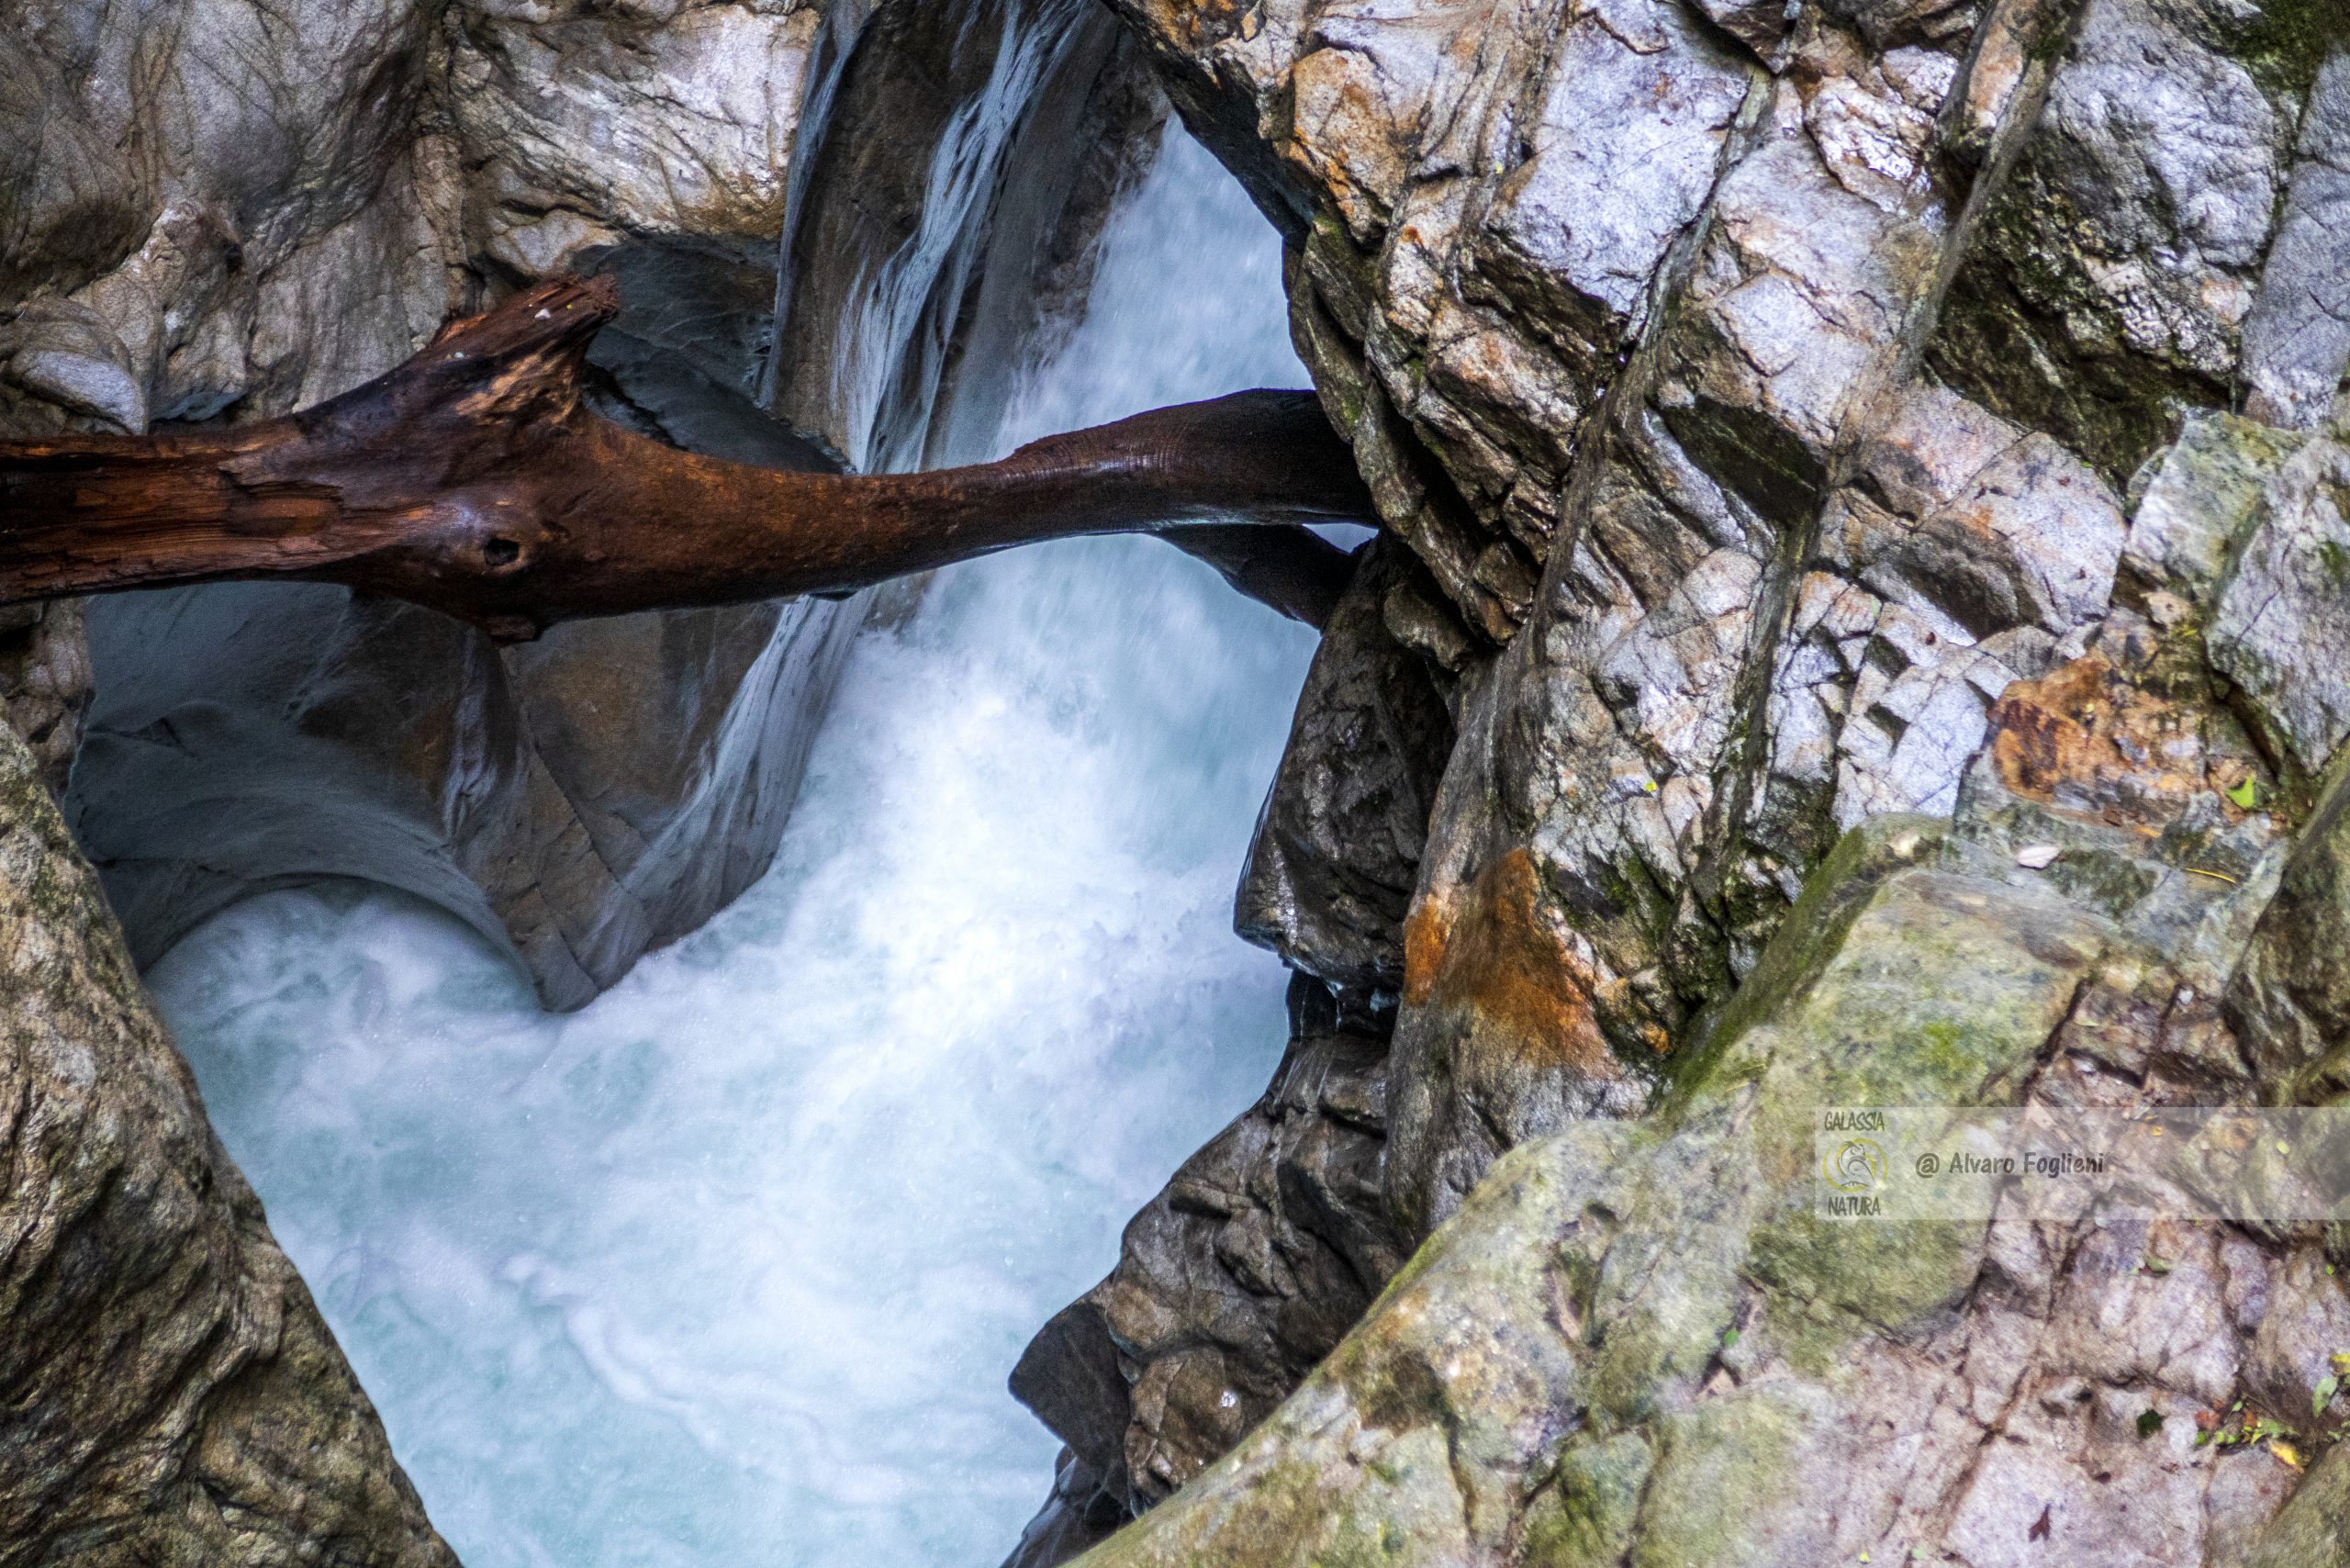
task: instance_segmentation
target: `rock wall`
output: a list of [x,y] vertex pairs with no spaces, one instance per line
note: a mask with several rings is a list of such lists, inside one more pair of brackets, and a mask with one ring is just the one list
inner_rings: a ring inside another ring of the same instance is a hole
[[[1016,1562],[1058,1561],[1126,1509],[1151,1508],[1101,1561],[1647,1563],[2344,1562],[2333,1416],[2311,1410],[2350,1317],[2323,1236],[2251,1226],[2159,1232],[2111,1191],[2053,1227],[2010,1217],[1924,1247],[1806,1231],[1814,1104],[2325,1104],[2344,1093],[2345,922],[2334,845],[2344,664],[2334,560],[2349,248],[2340,207],[2350,15],[2290,0],[1895,0],[1197,5],[1118,0],[1180,108],[1291,239],[1293,332],[1372,484],[1393,558],[1369,595],[1447,711],[1378,735],[1332,684],[1310,682],[1240,898],[1240,926],[1373,1020],[1351,1070],[1380,1089],[1379,1188],[1311,1227],[1423,1245],[1352,1334],[1249,1437],[1239,1434],[1299,1358],[1215,1327],[1281,1309],[1277,1276],[1248,1266],[1252,1211],[1173,1185],[1132,1227],[1119,1271],[1041,1336],[1015,1383],[1072,1447],[1051,1509]],[[1442,780],[1408,833],[1300,789],[1315,766],[1371,789],[1431,745]],[[1225,1170],[1248,1119],[1198,1157],[1220,1192],[1296,1191],[1279,1144]],[[2196,1444],[2232,1408],[2272,1413],[2301,1436],[2283,1455]]]
[[19,1565],[330,1561],[389,1568],[453,1568],[455,1559],[430,1526],[370,1406],[293,1267],[271,1238],[260,1204],[213,1136],[193,1081],[150,1006],[95,875],[66,833],[30,751],[10,728],[0,727],[0,1083],[10,1111],[0,1201],[0,1378],[12,1413],[0,1430],[0,1562]]
[[[686,442],[777,441],[778,408],[827,455],[912,463],[968,442],[1019,299],[1081,273],[1083,220],[1125,178],[1117,152],[1038,167],[1075,126],[1147,125],[1133,50],[1290,240],[1292,326],[1332,418],[1352,439],[1383,521],[1317,659],[1238,894],[1237,924],[1295,968],[1292,1046],[1272,1086],[1136,1220],[1113,1274],[1046,1327],[1013,1381],[1069,1449],[1018,1561],[1461,1562],[2350,1564],[2329,1369],[2350,1342],[2340,1237],[2300,1226],[2178,1223],[2121,1192],[1927,1232],[1828,1226],[1810,1206],[1811,1108],[1823,1103],[2093,1107],[2336,1103],[2350,1088],[2344,856],[2350,330],[2350,18],[2328,0],[1113,0],[1131,45],[1071,5],[344,7],[290,47],[238,0],[159,0],[145,12],[16,11],[0,83],[9,239],[6,417],[119,424],[276,408],[392,356],[453,302],[583,257],[655,285],[606,351],[610,407]],[[544,919],[579,973],[727,883],[705,860],[672,899],[630,871],[742,827],[701,760],[651,785],[598,760],[605,716],[688,713],[679,755],[766,757],[725,715],[785,633],[673,623],[585,652],[444,650],[468,702],[420,709],[337,649],[429,644],[392,610],[324,600],[248,646],[314,767],[397,734],[432,737],[341,777],[487,929],[529,930],[498,899],[638,912],[604,948],[588,922]],[[11,708],[57,766],[87,692],[70,607],[11,630]],[[554,824],[567,853],[454,854],[452,823],[474,809]],[[193,699],[100,726],[163,756],[194,753],[216,714]],[[151,661],[208,608],[148,605],[118,645]],[[353,1529],[392,1555],[425,1538],[370,1458],[384,1512]],[[377,290],[321,336],[280,330],[364,274]],[[749,130],[803,114],[834,129],[797,161]],[[2293,1428],[2251,1443],[2198,1442],[2248,1412]],[[109,808],[203,798],[162,778]],[[123,1493],[145,1519],[172,1483],[160,1472]],[[219,591],[222,649],[256,623]],[[473,787],[503,767],[543,806]],[[642,182],[667,162],[740,177]]]
[[[13,87],[0,104],[11,152],[2,415],[17,429],[268,416],[330,396],[404,360],[447,315],[547,270],[581,265],[622,273],[637,306],[599,351],[614,411],[689,445],[800,466],[816,455],[762,413],[748,392],[770,311],[791,138],[822,17],[804,4],[665,8],[448,6],[406,0],[284,10],[236,0],[161,0],[133,7],[19,6],[3,23]],[[764,868],[856,611],[825,603],[643,618],[501,653],[470,630],[331,589],[272,585],[197,589],[108,600],[88,611],[101,691],[69,808],[147,962],[221,904],[266,886],[332,874],[370,878],[438,901],[516,953],[553,1005],[576,1005],[618,977],[643,949],[691,927]],[[48,745],[70,753],[73,725],[62,715]]]
[[[2077,655],[2112,602],[2135,476],[2194,411],[2244,398],[2254,416],[2294,426],[2324,418],[2349,350],[2327,309],[2347,262],[2336,211],[2343,23],[2335,7],[2140,0],[1769,6],[1632,0],[1524,6],[1285,4],[1230,11],[1128,1],[1180,108],[1243,174],[1297,246],[1292,321],[1334,418],[1351,432],[1389,529],[1413,547],[1428,581],[1390,595],[1390,626],[1452,674],[1462,745],[1446,775],[1417,903],[1399,1047],[1416,1066],[1396,1114],[1389,1195],[1416,1231],[1447,1214],[1499,1148],[1577,1113],[1633,1107],[1706,1007],[1740,981],[1838,834],[1886,811],[1949,812],[2002,689]],[[1526,1015],[1447,958],[1500,945],[1560,1007]]]

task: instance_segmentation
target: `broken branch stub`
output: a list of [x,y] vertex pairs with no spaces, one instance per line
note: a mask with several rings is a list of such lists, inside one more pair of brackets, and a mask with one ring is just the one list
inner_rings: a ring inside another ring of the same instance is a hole
[[291,416],[232,428],[0,442],[0,602],[225,579],[282,577],[330,581],[423,604],[517,641],[566,619],[847,590],[1026,543],[1094,533],[1153,532],[1208,561],[1243,590],[1318,626],[1345,580],[1348,556],[1297,524],[1373,517],[1353,460],[1310,393],[1252,390],[1035,442],[996,463],[905,476],[810,475],[715,460],[639,437],[589,411],[580,395],[587,345],[619,306],[610,279],[545,281],[489,312],[453,323],[406,364],[339,398]]

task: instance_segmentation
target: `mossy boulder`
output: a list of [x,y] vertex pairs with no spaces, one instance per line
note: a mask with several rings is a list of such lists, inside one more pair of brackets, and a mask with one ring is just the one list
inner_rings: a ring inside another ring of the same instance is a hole
[[[2259,1316],[2240,1305],[2251,1279],[2270,1292],[2265,1309],[2350,1336],[2350,1305],[2309,1247],[2280,1261],[2222,1232],[2176,1239],[2145,1215],[2093,1202],[2067,1226],[1958,1215],[1897,1225],[1838,1218],[1818,1201],[1821,1111],[1835,1107],[2011,1106],[2072,1097],[2142,1001],[2177,1014],[2177,980],[2125,924],[2073,899],[2061,879],[1930,818],[1872,820],[1836,846],[1752,973],[1643,1119],[1587,1121],[1507,1152],[1298,1393],[1201,1478],[1083,1560],[1091,1565],[1521,1563],[1546,1568],[1794,1568],[1866,1560],[2118,1563],[2134,1529],[2167,1561],[2228,1561],[2258,1541],[2299,1475],[2268,1453],[2195,1444],[2194,1411],[2262,1387]],[[2194,1352],[2132,1345],[2134,1322],[2193,1326]],[[2280,1541],[2336,1529],[2319,1505],[2307,1502],[2276,1522]]]

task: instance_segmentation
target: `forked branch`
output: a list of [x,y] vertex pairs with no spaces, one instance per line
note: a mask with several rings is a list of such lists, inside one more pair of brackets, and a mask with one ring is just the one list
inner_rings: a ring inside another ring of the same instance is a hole
[[602,420],[580,398],[586,348],[619,305],[610,280],[556,278],[446,330],[403,366],[340,398],[285,418],[226,429],[0,442],[0,601],[235,578],[285,577],[331,581],[424,604],[516,641],[567,619],[854,588],[1022,543],[1082,534],[1151,531],[1205,558],[1244,590],[1318,626],[1343,584],[1346,556],[1298,523],[1372,517],[1351,456],[1309,393],[1255,391],[1174,408],[1036,442],[993,464],[906,476],[814,476],[720,461],[669,448]]

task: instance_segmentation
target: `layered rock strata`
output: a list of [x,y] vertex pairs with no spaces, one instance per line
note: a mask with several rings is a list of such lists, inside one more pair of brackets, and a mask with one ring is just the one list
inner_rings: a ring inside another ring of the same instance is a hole
[[[1427,962],[1403,1011],[1401,1047],[1425,1066],[1398,1109],[1390,1195],[1418,1229],[1444,1215],[1499,1146],[1577,1111],[1628,1108],[1704,1007],[1738,982],[1837,834],[1884,811],[1948,812],[2001,689],[2073,654],[2111,601],[2132,478],[2193,410],[2249,388],[2255,413],[2293,424],[2322,418],[2346,354],[2324,308],[2345,261],[2333,209],[2343,23],[2325,7],[2142,2],[1770,6],[1606,4],[1416,6],[1409,17],[1318,3],[1224,11],[1128,4],[1186,117],[1243,174],[1297,246],[1292,321],[1335,419],[1351,433],[1389,527],[1415,548],[1440,592],[1391,602],[1394,630],[1457,673],[1463,746],[1449,768],[1414,928]],[[1508,1025],[1445,972],[1451,930],[1486,916],[1518,932],[1560,1011],[1535,1028]]]
[[[1822,1104],[2324,1104],[2341,1093],[2343,918],[2333,848],[2344,660],[2337,628],[2339,290],[2350,262],[2337,207],[2350,23],[2334,7],[2172,0],[1880,4],[1192,5],[1120,0],[1177,103],[1292,241],[1292,330],[1416,572],[1381,596],[1385,632],[1423,658],[1455,728],[1397,940],[1376,1222],[1421,1252],[1300,1391],[1236,1448],[1194,1423],[1192,1462],[1225,1456],[1098,1554],[1103,1561],[1693,1562],[1964,1561],[2343,1562],[2332,1414],[2311,1410],[2350,1318],[2320,1236],[2237,1225],[2161,1230],[2109,1190],[2059,1226],[1988,1222],[1911,1258],[1810,1226],[1808,1172],[1778,1137]],[[2266,1411],[2301,1436],[2282,1455],[2194,1442],[2231,1408]],[[1338,977],[1243,896],[1242,919],[1308,973]],[[1310,855],[1329,872],[1385,849],[1362,831]],[[1147,1338],[1110,1336],[1125,1383],[1150,1376]],[[1299,875],[1294,832],[1257,862]],[[1224,1373],[1237,1391],[1278,1364],[1264,1357]]]

